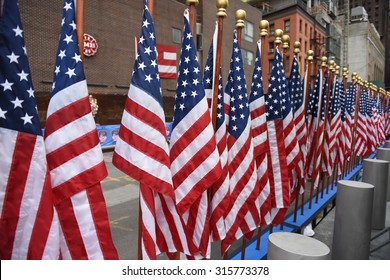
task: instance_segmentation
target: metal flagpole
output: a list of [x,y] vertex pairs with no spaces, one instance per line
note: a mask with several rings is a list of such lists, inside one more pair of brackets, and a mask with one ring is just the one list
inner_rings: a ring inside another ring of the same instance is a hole
[[194,38],[196,37],[196,30],[195,26],[196,22],[196,5],[198,5],[199,1],[200,0],[186,0],[188,6],[189,4],[189,18],[190,28]]
[[[238,44],[241,48],[242,38],[242,31],[244,27],[245,26],[244,21],[246,17],[246,13],[245,10],[240,9],[236,11],[235,16],[236,20],[236,24],[237,38]],[[241,259],[243,260],[245,259],[246,239],[244,235],[242,238],[241,255]]]
[[[261,67],[263,67],[264,63],[264,56],[265,58],[264,52],[265,40],[268,35],[269,22],[266,20],[261,20],[259,25],[261,41],[260,58]],[[260,244],[262,229],[261,225],[258,229],[257,233],[256,250],[260,250]],[[265,95],[266,93],[266,92],[263,87],[263,91]]]
[[82,60],[84,63],[84,0],[77,0],[76,3],[76,21],[77,37],[79,46],[80,54]]
[[288,70],[286,66],[287,53],[289,48],[290,39],[289,35],[284,34],[282,37],[282,41],[283,55],[283,68],[285,72],[286,77],[287,75],[287,70]]

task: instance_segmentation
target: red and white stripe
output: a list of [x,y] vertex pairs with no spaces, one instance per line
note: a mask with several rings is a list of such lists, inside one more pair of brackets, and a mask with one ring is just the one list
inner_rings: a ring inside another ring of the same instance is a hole
[[[357,156],[365,156],[367,152],[367,140],[368,142],[367,135],[368,132],[367,127],[367,117],[366,115],[361,113],[358,109],[357,116],[357,126],[355,136],[356,137],[355,152]],[[361,107],[363,101],[361,96],[360,101],[360,105]],[[365,94],[363,91],[361,94]]]
[[58,218],[54,209],[50,185],[50,177],[47,169],[43,137],[4,128],[0,128],[0,164],[1,168],[0,177],[0,211],[1,215],[0,240],[0,259],[4,260],[11,259],[59,259],[59,227]]
[[175,191],[177,208],[184,221],[188,229],[193,230],[190,234],[194,243],[203,257],[209,257],[210,248],[209,239],[210,230],[209,225],[209,213],[207,196],[206,192],[215,182],[221,176],[221,167],[219,153],[217,149],[214,132],[206,99],[202,99],[172,130],[170,155],[172,176]]
[[103,160],[103,156],[96,131],[96,126],[92,115],[89,101],[86,81],[82,80],[56,93],[51,99],[49,103],[45,133],[45,142],[48,165],[50,172],[55,203],[65,240],[61,245],[68,244],[65,247],[61,246],[62,256],[66,258],[79,259],[119,259],[112,240],[105,203],[101,188],[100,183],[107,175],[107,170]]

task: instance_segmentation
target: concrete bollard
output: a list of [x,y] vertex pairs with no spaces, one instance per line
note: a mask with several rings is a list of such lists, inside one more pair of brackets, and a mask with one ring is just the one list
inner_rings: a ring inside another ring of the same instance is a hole
[[336,208],[334,225],[334,229],[332,249],[332,260],[368,260],[370,252],[370,240],[374,190],[374,186],[366,183],[346,180],[342,180],[338,182],[338,189],[336,197]]
[[386,212],[387,184],[387,174],[389,167],[389,161],[374,159],[364,159],[363,164],[363,172],[362,181],[366,183],[372,184],[375,188],[374,189],[373,208],[372,217],[372,224],[371,228],[377,230],[382,230],[385,226],[386,216]]
[[390,140],[386,140],[385,145],[384,143],[384,148],[390,148]]
[[310,237],[305,236],[300,234],[287,232],[276,232],[269,235],[268,240],[268,248],[267,259],[270,260],[328,260],[330,255],[330,248],[320,241]]
[[[377,156],[375,157],[378,159],[385,160],[390,162],[390,148],[378,148],[377,152]],[[388,176],[387,183],[387,201],[390,201],[390,164],[388,169],[387,176]]]

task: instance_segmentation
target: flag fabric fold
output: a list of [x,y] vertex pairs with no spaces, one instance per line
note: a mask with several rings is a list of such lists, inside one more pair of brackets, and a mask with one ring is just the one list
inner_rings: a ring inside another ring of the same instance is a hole
[[187,10],[184,17],[184,26],[183,37],[174,110],[174,117],[171,136],[170,149],[171,168],[177,208],[179,213],[183,219],[189,235],[200,253],[195,256],[206,258],[210,257],[210,235],[208,191],[211,187],[220,177],[222,171],[218,149],[211,120],[195,46],[189,24]]
[[[203,80],[206,94],[210,108],[210,113],[213,114],[213,104],[217,101],[217,110],[214,114],[216,114],[216,130],[215,135],[221,163],[222,173],[219,179],[212,185],[210,195],[210,204],[211,210],[210,220],[212,241],[218,241],[224,239],[226,235],[225,218],[230,199],[228,168],[227,159],[228,155],[227,146],[227,132],[224,109],[224,98],[221,66],[216,65],[216,52],[218,32],[216,23],[213,39],[211,43],[205,67]],[[215,82],[214,84],[215,70],[217,66],[221,69],[218,84],[218,100],[213,100],[214,90]]]
[[18,1],[6,0],[2,2],[3,13],[0,23],[0,153],[0,214],[0,259],[4,260],[11,259],[59,259],[59,225],[58,218],[54,207],[43,136],[39,121],[35,98],[24,39],[24,33],[19,12]]
[[260,223],[262,225],[267,225],[271,223],[270,211],[271,207],[270,198],[270,188],[268,170],[268,159],[267,154],[269,153],[269,149],[266,114],[264,89],[263,84],[261,58],[261,41],[258,41],[257,46],[255,63],[252,77],[251,92],[249,99],[252,132],[254,149],[254,155],[256,163],[257,177],[259,188]]
[[146,1],[144,4],[144,10],[140,38],[137,49],[138,50],[131,82],[119,132],[119,136],[113,155],[113,164],[126,174],[140,182],[140,201],[141,237],[142,259],[156,259],[161,252],[173,253],[178,251],[190,254],[196,249],[190,246],[190,251],[186,234],[180,217],[177,212],[175,204],[175,198],[170,167],[169,150],[165,126],[165,118],[162,95],[158,70],[154,24],[148,9]]
[[88,95],[88,90],[77,40],[75,18],[75,6],[73,1],[65,0],[64,2],[61,32],[57,54],[51,97],[49,102],[45,132],[45,145],[55,204],[62,229],[61,252],[63,259],[118,259],[118,255],[112,239],[106,206],[100,183],[107,175],[107,171],[104,161],[96,130],[96,126],[91,111]]
[[259,203],[258,198],[259,194],[254,155],[250,113],[247,95],[246,82],[241,51],[237,38],[237,33],[234,31],[232,55],[228,80],[225,90],[226,93],[230,93],[230,104],[227,140],[228,150],[228,157],[230,184],[230,202],[225,224],[227,231],[226,237],[222,242],[221,246],[222,254],[224,254],[235,240],[239,239],[244,234],[252,231],[260,224]]

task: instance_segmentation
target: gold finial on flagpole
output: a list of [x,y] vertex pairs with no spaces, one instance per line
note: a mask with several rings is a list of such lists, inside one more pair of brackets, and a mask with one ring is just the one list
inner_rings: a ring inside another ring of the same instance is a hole
[[282,34],[282,48],[286,50],[289,48],[290,39],[289,35],[284,34],[283,36]]
[[313,50],[309,50],[308,53],[308,58],[307,58],[309,62],[312,62],[314,58],[314,51]]
[[299,41],[295,41],[294,44],[294,53],[296,56],[297,58],[299,53],[300,53],[301,43]]
[[282,43],[282,41],[283,31],[280,29],[276,29],[275,32],[275,39],[274,44],[278,45]]
[[240,9],[238,10],[237,10],[235,14],[236,22],[236,28],[244,28],[245,25],[244,22],[246,18],[246,14],[245,10]]
[[266,37],[268,34],[269,22],[266,20],[261,20],[259,25],[260,31],[260,36],[262,37]]
[[189,5],[198,5],[199,4],[199,0],[186,0],[186,4]]
[[323,56],[321,59],[321,67],[326,67],[327,65],[327,60],[328,60],[326,56]]
[[348,76],[348,69],[349,68],[345,67],[343,69],[343,77],[347,78]]
[[226,9],[228,5],[228,0],[217,0],[216,2],[216,6],[218,10],[216,15],[218,16],[216,17],[225,17],[227,16]]

